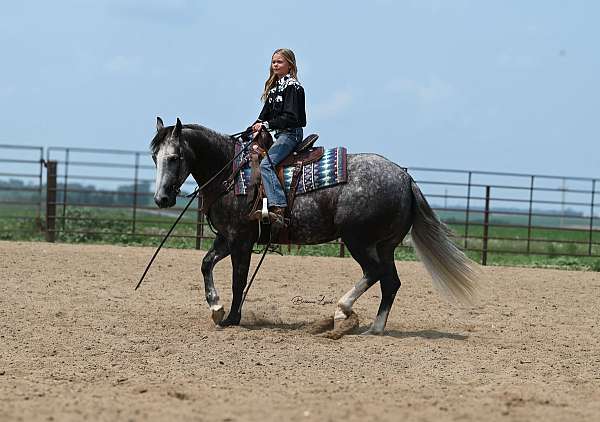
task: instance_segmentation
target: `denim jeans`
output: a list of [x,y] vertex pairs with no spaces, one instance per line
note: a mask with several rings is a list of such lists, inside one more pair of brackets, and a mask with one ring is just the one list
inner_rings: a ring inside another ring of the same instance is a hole
[[273,206],[282,207],[286,207],[287,203],[286,196],[275,171],[271,165],[276,166],[284,160],[303,140],[303,128],[294,128],[275,132],[275,141],[268,152],[271,161],[266,157],[260,162],[261,176],[269,207]]

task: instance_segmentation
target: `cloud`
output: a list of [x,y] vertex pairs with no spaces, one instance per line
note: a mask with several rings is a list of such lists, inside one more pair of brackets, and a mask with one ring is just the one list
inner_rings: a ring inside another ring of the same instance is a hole
[[325,119],[337,116],[345,111],[353,102],[353,97],[350,91],[337,91],[324,102],[314,105],[311,109],[311,117],[315,119]]
[[389,82],[386,87],[387,91],[392,94],[400,94],[406,96],[413,97],[416,101],[422,105],[431,105],[442,102],[455,96],[456,91],[452,85],[436,77],[432,77],[425,81],[420,81],[409,79],[396,79]]

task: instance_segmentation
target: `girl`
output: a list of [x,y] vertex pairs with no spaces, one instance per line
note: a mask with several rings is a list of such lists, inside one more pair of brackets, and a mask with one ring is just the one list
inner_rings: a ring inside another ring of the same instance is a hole
[[275,141],[268,152],[271,160],[264,158],[260,164],[262,181],[267,199],[273,229],[278,229],[285,226],[284,214],[287,203],[285,194],[273,167],[277,165],[293,152],[303,138],[303,127],[306,126],[305,101],[304,91],[297,79],[297,67],[294,53],[288,49],[282,48],[275,51],[272,56],[269,76],[265,83],[261,100],[265,102],[263,108],[257,120],[252,127],[254,134],[262,128],[274,132]]

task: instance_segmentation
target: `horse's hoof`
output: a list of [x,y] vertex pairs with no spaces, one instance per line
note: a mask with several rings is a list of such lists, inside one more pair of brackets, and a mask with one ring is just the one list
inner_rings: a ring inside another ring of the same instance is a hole
[[211,311],[211,317],[215,325],[219,325],[223,319],[225,313],[224,309],[222,305],[214,305],[210,307]]
[[233,318],[230,314],[226,319],[222,320],[218,325],[220,327],[227,327],[237,325],[239,325],[240,321],[240,316],[233,316]]

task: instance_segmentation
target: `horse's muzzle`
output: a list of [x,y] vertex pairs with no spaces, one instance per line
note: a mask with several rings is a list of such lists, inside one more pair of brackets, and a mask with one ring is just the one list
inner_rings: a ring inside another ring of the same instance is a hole
[[154,196],[154,200],[156,204],[159,208],[168,208],[174,206],[176,202],[176,195],[170,195],[162,194],[160,195],[156,195]]

